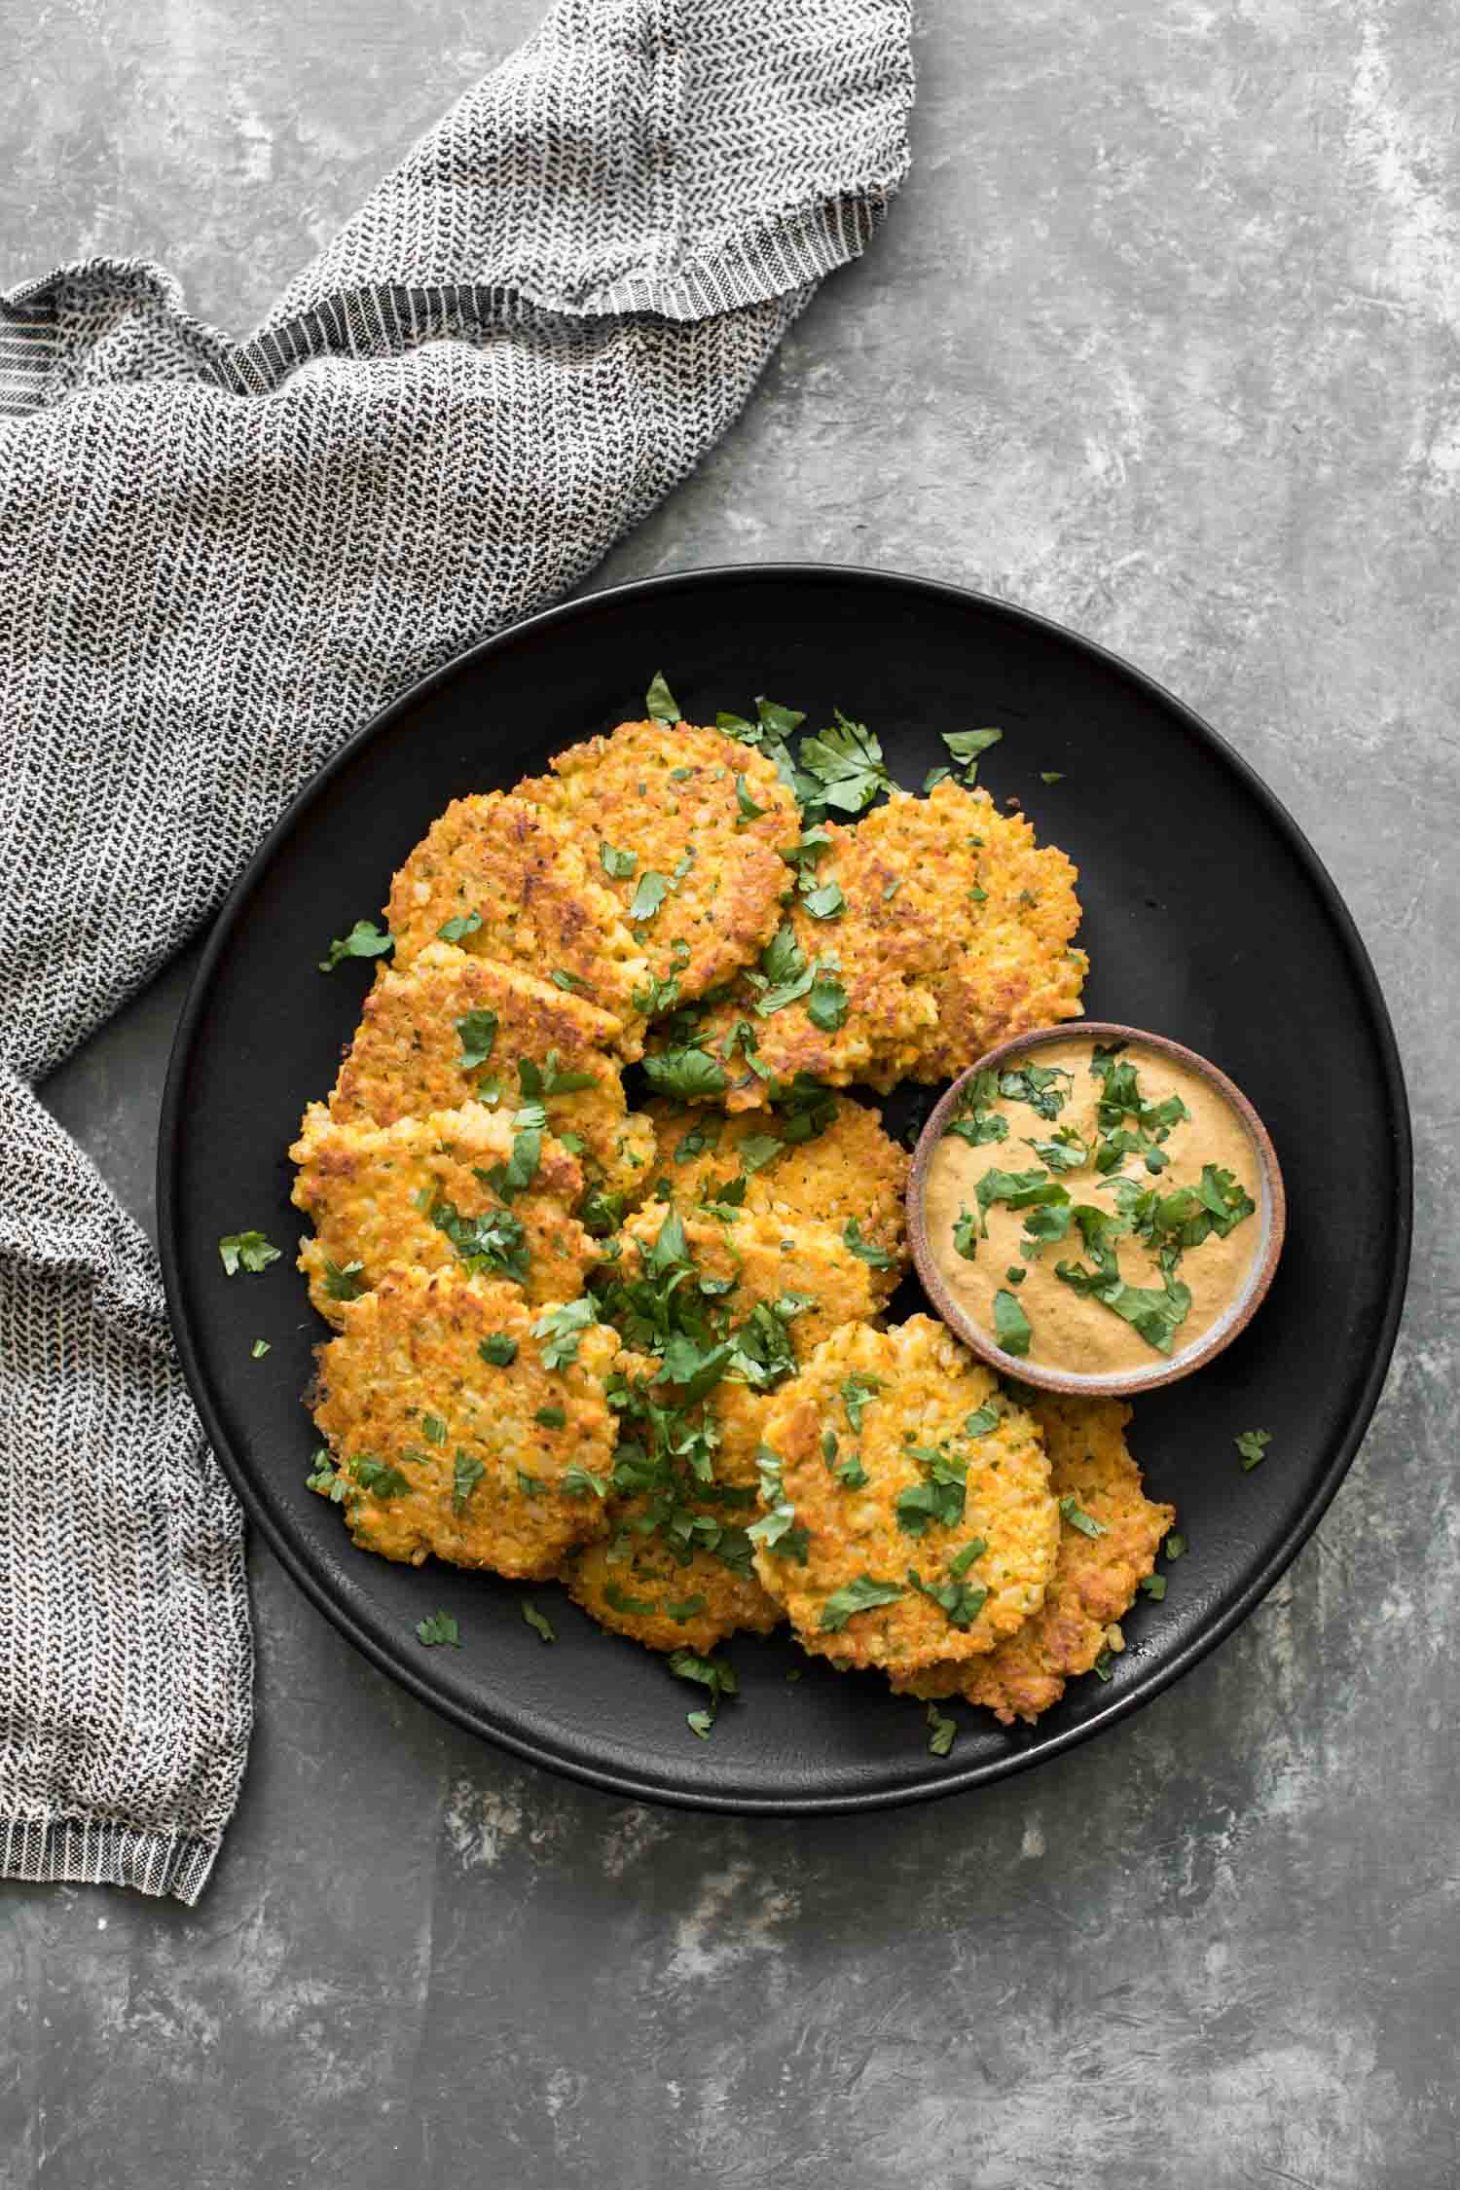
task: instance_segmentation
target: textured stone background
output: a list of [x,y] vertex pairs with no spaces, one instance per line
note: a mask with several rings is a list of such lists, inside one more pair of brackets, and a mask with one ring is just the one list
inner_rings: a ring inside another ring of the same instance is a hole
[[[855,559],[958,577],[1028,602],[1127,652],[1199,708],[1264,771],[1330,862],[1377,960],[1403,1041],[1420,1134],[1420,1229],[1409,1316],[1380,1416],[1342,1496],[1281,1587],[1218,1657],[1098,1744],[981,1796],[863,1822],[749,1825],[631,1808],[534,1773],[456,1734],[373,1674],[257,1553],[262,1714],[244,1806],[197,1914],[111,1892],[0,1888],[0,2183],[77,2190],[491,2183],[513,2190],[851,2185],[851,2189],[1436,2190],[1455,2181],[1456,1776],[1451,1694],[1460,1550],[1450,1496],[1455,1095],[1441,943],[1457,929],[1455,515],[1460,438],[1456,38],[1441,0],[925,0],[915,178],[870,259],[831,283],[791,336],[743,425],[604,575],[766,555]],[[57,0],[0,11],[0,283],[92,251],[142,252],[171,266],[201,314],[241,331],[436,110],[531,27],[537,0]],[[150,1201],[154,1115],[182,974],[174,973],[53,1085],[54,1102],[139,1211]]]

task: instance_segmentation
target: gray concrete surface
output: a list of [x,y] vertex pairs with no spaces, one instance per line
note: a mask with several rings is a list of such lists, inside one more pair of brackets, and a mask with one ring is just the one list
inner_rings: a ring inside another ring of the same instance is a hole
[[[756,1826],[629,1808],[520,1768],[447,1728],[373,1674],[256,1552],[261,1718],[247,1792],[213,1886],[196,1914],[107,1891],[0,1889],[0,2182],[55,2190],[443,2186],[921,2190],[1436,2190],[1455,2181],[1456,1777],[1452,1690],[1460,1550],[1452,1495],[1455,1097],[1450,940],[1457,930],[1455,516],[1460,453],[1454,16],[1434,0],[922,0],[916,176],[870,259],[830,284],[787,343],[743,425],[603,575],[754,556],[829,556],[947,574],[1017,597],[1127,651],[1206,714],[1269,777],[1330,862],[1372,948],[1402,1035],[1419,1130],[1420,1229],[1409,1316],[1381,1412],[1345,1491],[1282,1586],[1217,1658],[1104,1741],[984,1796],[866,1822]],[[141,251],[175,268],[202,314],[240,330],[422,124],[531,24],[536,0],[53,1],[0,11],[0,281],[88,251]],[[181,980],[173,975],[92,1045],[50,1094],[135,1208],[148,1206],[156,1100]]]

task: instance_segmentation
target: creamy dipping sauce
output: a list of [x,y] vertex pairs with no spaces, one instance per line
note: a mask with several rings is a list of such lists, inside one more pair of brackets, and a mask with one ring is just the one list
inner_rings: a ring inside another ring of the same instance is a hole
[[969,1318],[1007,1353],[1053,1369],[1094,1376],[1148,1368],[1185,1351],[1221,1318],[1243,1289],[1262,1245],[1259,1157],[1244,1122],[1215,1086],[1172,1056],[1138,1042],[1103,1047],[1094,1037],[1073,1036],[1032,1049],[970,1083],[931,1158],[923,1194],[928,1243],[950,1293]]

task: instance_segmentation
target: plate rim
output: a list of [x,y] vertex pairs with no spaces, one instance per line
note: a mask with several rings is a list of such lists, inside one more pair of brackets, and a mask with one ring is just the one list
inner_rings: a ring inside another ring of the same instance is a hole
[[[214,1454],[254,1528],[304,1595],[373,1665],[443,1717],[510,1754],[622,1799],[727,1815],[810,1816],[881,1810],[972,1791],[1059,1757],[1143,1708],[1229,1638],[1277,1583],[1327,1511],[1370,1426],[1388,1374],[1407,1295],[1413,1236],[1413,1133],[1401,1055],[1382,987],[1353,915],[1320,856],[1284,802],[1248,760],[1204,718],[1147,672],[1087,635],[1018,603],[949,580],[883,568],[812,560],[695,565],[576,593],[461,650],[363,723],[298,790],[255,849],[215,914],[173,1035],[157,1129],[156,1186],[158,1246],[170,1327],[186,1383]],[[407,1654],[384,1645],[329,1589],[271,1514],[230,1446],[204,1372],[179,1267],[177,1171],[180,1163],[183,1086],[216,967],[278,847],[360,751],[470,666],[532,632],[568,621],[617,600],[749,580],[774,586],[826,580],[924,596],[992,613],[1070,647],[1141,688],[1232,769],[1295,856],[1332,920],[1377,1038],[1384,1092],[1395,1128],[1394,1160],[1399,1191],[1387,1303],[1352,1418],[1311,1497],[1225,1611],[1133,1687],[1078,1724],[1040,1742],[924,1780],[859,1791],[757,1796],[660,1785],[622,1769],[559,1753],[543,1740],[484,1722],[472,1709],[438,1690]]]

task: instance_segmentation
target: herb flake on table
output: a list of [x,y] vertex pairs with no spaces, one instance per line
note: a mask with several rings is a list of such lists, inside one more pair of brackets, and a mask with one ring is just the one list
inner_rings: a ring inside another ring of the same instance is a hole
[[537,1634],[542,1642],[549,1644],[556,1642],[556,1633],[550,1621],[531,1598],[524,1598],[521,1602],[521,1611],[524,1622]]
[[681,712],[662,672],[656,672],[648,688],[645,698],[645,708],[648,718],[665,725],[674,725],[683,720]]
[[738,1695],[738,1676],[729,1661],[687,1649],[674,1650],[667,1658],[668,1670],[676,1677],[705,1687],[709,1693],[706,1707],[686,1714],[686,1724],[699,1739],[708,1739],[722,1699]]
[[935,1757],[946,1758],[953,1749],[959,1729],[956,1720],[940,1711],[936,1701],[928,1701],[926,1708],[926,1723],[929,1729],[928,1752]]

